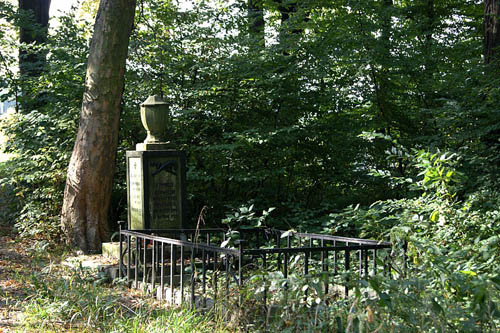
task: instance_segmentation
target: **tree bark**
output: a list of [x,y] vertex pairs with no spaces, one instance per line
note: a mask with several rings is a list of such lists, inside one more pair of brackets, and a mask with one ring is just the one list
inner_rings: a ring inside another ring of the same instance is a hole
[[[278,9],[281,15],[281,22],[282,26],[281,29],[284,30],[283,27],[284,26],[288,23],[287,21],[289,20],[291,16],[296,14],[298,9],[298,5],[296,1],[277,0],[278,4]],[[300,34],[304,31],[302,30],[304,29],[295,27],[291,29],[291,32],[288,28],[287,30],[293,34]],[[304,21],[308,21],[307,16],[304,20]]]
[[264,15],[263,0],[248,0],[248,23],[250,35],[256,39],[258,45],[264,46],[265,42],[264,30],[265,24]]
[[[49,12],[51,0],[19,0],[19,11],[27,17],[20,23],[20,42],[24,44],[32,44],[39,45],[45,43],[47,40]],[[19,63],[20,75],[25,76],[37,77],[43,70],[46,62],[46,51],[32,50],[29,51],[21,49],[19,52]]]
[[383,127],[380,131],[390,136],[391,128],[391,124],[393,121],[395,106],[391,99],[390,94],[392,88],[390,81],[390,66],[392,57],[391,54],[392,14],[393,0],[385,0],[380,4],[379,17],[381,29],[381,34],[377,41],[378,47],[373,51],[375,63],[381,66],[370,65],[372,80],[374,85],[375,101],[378,108]]
[[121,98],[124,85],[124,72],[129,40],[134,20],[136,0],[100,0],[94,31],[90,47],[85,86],[78,132],[68,170],[61,219],[62,227],[68,242],[87,253],[100,252],[102,243],[108,236],[108,216],[118,140],[118,130]]
[[485,0],[484,3],[484,60],[487,65],[494,62],[498,62],[499,58],[500,50],[500,3],[498,0]]

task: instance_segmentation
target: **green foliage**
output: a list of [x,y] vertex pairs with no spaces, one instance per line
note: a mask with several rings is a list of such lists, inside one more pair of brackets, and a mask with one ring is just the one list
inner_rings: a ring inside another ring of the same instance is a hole
[[[281,26],[279,8],[272,2],[263,2],[268,14],[265,46],[256,42],[247,27],[245,2],[225,3],[195,2],[190,9],[181,8],[173,1],[143,1],[138,8],[135,30],[131,39],[122,116],[115,188],[113,194],[112,220],[125,216],[124,152],[146,137],[138,117],[138,105],[151,93],[161,93],[171,102],[171,136],[188,154],[188,218],[193,221],[203,206],[209,206],[207,221],[216,225],[226,214],[225,207],[238,207],[252,203],[257,207],[277,207],[273,217],[275,226],[320,229],[332,211],[337,212],[350,205],[368,205],[378,200],[404,197],[412,193],[406,181],[413,176],[408,171],[411,150],[428,146],[447,150],[469,149],[466,159],[480,149],[481,137],[492,131],[480,132],[481,124],[472,135],[464,129],[482,106],[479,98],[465,98],[463,91],[473,91],[483,85],[482,72],[478,69],[480,36],[473,28],[480,18],[476,5],[454,1],[428,9],[418,1],[398,3],[385,7],[375,0],[362,5],[349,1],[338,2],[308,1],[301,3],[293,17]],[[75,120],[80,102],[88,31],[72,23],[72,16],[62,16],[62,26],[51,37],[48,72],[30,86],[34,96],[42,97],[50,104],[38,112],[58,118],[62,115]],[[75,101],[71,117],[59,100]],[[46,136],[54,143],[58,132]],[[361,133],[373,133],[369,141]],[[494,88],[487,92],[494,99]],[[69,135],[67,146],[72,147]]]
[[[382,239],[390,238],[400,246],[408,241],[409,277],[394,282],[373,278],[364,282],[352,299],[317,304],[315,286],[320,280],[290,280],[288,302],[277,293],[275,303],[282,307],[281,316],[263,312],[247,313],[242,325],[286,330],[389,331],[498,331],[498,268],[500,134],[500,77],[496,68],[482,66],[482,6],[476,1],[451,0],[441,1],[300,1],[285,21],[283,9],[276,1],[262,1],[266,14],[265,44],[248,27],[246,2],[196,1],[191,8],[180,8],[176,1],[140,1],[136,17],[136,27],[131,40],[120,124],[120,138],[111,220],[125,217],[125,152],[146,137],[139,120],[138,105],[150,94],[159,93],[169,100],[172,118],[170,136],[188,155],[188,220],[194,221],[204,206],[209,207],[205,219],[210,225],[265,226]],[[18,77],[10,70],[16,59],[8,51],[18,47],[12,35],[0,31],[0,88],[22,108],[12,118],[3,121],[3,131],[9,135],[7,150],[16,154],[15,160],[1,166],[1,202],[11,207],[5,218],[16,218],[20,232],[56,235],[67,161],[72,149],[83,88],[89,31],[86,25],[75,24],[72,15],[66,15],[46,46],[49,57],[46,71],[38,78],[22,83],[29,94],[21,97]],[[0,14],[10,26],[19,20],[11,6],[0,0]],[[256,276],[255,284],[265,281],[273,289],[284,280],[279,276]],[[307,284],[310,298],[297,297]],[[27,100],[28,96],[36,96],[44,102]],[[272,214],[261,210],[276,206]]]
[[255,216],[255,212],[253,210],[254,206],[252,205],[248,207],[242,206],[232,213],[227,214],[225,219],[222,220],[222,223],[226,224],[233,229],[244,228],[269,227],[265,222],[266,218],[270,215],[269,214],[276,208],[272,207],[267,210],[263,210],[260,216]]
[[498,285],[499,257],[499,217],[498,205],[500,198],[498,191],[476,191],[463,200],[457,200],[455,189],[462,187],[467,180],[455,169],[459,164],[460,159],[448,153],[431,154],[421,151],[416,153],[414,166],[420,172],[414,182],[413,188],[423,194],[409,199],[379,201],[367,208],[351,207],[338,214],[332,214],[332,220],[327,226],[331,232],[353,232],[357,230],[364,237],[386,238],[390,236],[395,244],[407,242],[409,266],[408,278],[392,281],[373,278],[367,281],[369,287],[377,293],[377,298],[361,294],[359,300],[363,307],[370,307],[382,325],[387,320],[400,331],[432,331],[433,327],[455,331],[497,331],[500,324],[500,290]]
[[[9,138],[5,146],[5,151],[16,154],[6,167],[6,173],[2,175],[2,182],[7,185],[19,200],[21,207],[20,211],[9,211],[9,217],[15,219],[18,230],[25,235],[42,235],[49,238],[59,236],[59,215],[61,207],[67,166],[73,145],[83,90],[84,75],[87,53],[87,41],[83,36],[86,29],[73,15],[60,18],[60,24],[46,46],[51,52],[48,58],[47,69],[40,77],[24,83],[24,91],[32,91],[31,96],[37,96],[45,101],[36,109],[26,109],[2,119],[1,130]],[[35,105],[24,100],[25,105]]]
[[14,167],[8,164],[13,163],[11,162],[5,161],[0,163],[0,205],[3,208],[0,212],[0,228],[5,227],[9,229],[12,225],[15,218],[16,213],[19,209],[19,201],[16,197],[14,193],[14,188],[8,182],[9,171]]

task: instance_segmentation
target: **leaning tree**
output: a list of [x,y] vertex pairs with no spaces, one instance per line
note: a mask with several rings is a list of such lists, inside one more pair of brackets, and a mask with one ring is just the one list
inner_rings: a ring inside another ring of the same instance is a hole
[[100,0],[93,36],[90,47],[79,127],[68,170],[61,216],[62,227],[69,242],[86,253],[100,251],[102,242],[107,238],[108,216],[118,140],[118,133],[121,98],[124,86],[124,73],[130,34],[133,26],[136,0]]

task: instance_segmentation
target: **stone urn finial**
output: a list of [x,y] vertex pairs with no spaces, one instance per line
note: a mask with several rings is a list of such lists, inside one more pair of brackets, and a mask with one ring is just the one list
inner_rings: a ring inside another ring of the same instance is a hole
[[140,109],[141,121],[147,132],[147,136],[143,144],[149,144],[166,143],[168,142],[165,136],[168,127],[169,109],[168,103],[164,101],[162,97],[158,95],[154,95],[148,97],[141,105]]

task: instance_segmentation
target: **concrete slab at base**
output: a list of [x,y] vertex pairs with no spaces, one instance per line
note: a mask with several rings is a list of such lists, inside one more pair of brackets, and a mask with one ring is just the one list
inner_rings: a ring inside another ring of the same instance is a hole
[[[138,282],[138,289],[146,293],[154,295],[158,300],[162,300],[171,305],[182,305],[181,298],[182,294],[179,288],[174,288],[172,293],[170,286],[165,285],[163,289],[163,295],[159,284],[155,284],[154,292],[151,283]],[[194,305],[196,309],[208,310],[213,307],[215,303],[213,299],[209,297],[205,297],[198,295],[194,299]],[[190,289],[189,284],[186,284],[183,294],[183,300],[184,304],[190,304],[191,302]]]
[[81,256],[70,257],[66,259],[61,263],[64,265],[73,268],[79,268],[79,267],[91,269],[95,269],[99,271],[105,268],[113,266],[118,265],[118,260],[114,258],[105,257],[101,255],[79,255]]
[[[114,258],[119,260],[120,256],[120,242],[106,242],[102,243],[102,255],[110,258]],[[126,245],[124,242],[123,244],[125,247],[122,249],[126,249]]]

